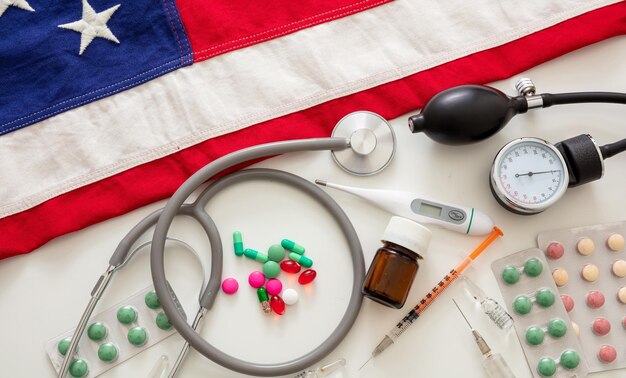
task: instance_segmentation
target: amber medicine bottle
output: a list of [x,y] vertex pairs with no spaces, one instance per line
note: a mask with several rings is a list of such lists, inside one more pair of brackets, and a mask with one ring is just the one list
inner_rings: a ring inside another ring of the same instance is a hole
[[390,307],[401,308],[405,302],[419,266],[418,260],[422,259],[431,239],[431,233],[429,229],[411,220],[400,217],[392,217],[389,222],[383,234],[382,239],[383,246],[377,250],[366,276],[362,291],[364,295],[375,301]]

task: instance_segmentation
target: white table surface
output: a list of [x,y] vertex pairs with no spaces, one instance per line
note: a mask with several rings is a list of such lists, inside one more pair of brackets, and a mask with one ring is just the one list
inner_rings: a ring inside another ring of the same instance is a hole
[[[285,361],[314,348],[335,326],[346,306],[352,280],[350,262],[342,236],[334,229],[328,215],[303,194],[279,184],[252,182],[238,185],[218,195],[207,207],[222,233],[225,252],[224,275],[238,278],[241,290],[232,297],[220,294],[200,333],[218,347],[241,358],[266,363]],[[274,158],[255,165],[289,171],[310,180],[318,178],[349,185],[411,191],[475,207],[489,213],[506,235],[494,243],[466,273],[492,297],[502,300],[489,266],[493,260],[536,245],[536,236],[540,231],[626,220],[626,153],[607,160],[603,179],[568,191],[558,204],[542,214],[527,217],[511,214],[498,205],[489,191],[488,174],[494,155],[507,142],[520,136],[536,136],[554,142],[588,132],[602,145],[626,137],[626,108],[605,103],[554,107],[517,116],[502,132],[479,144],[457,147],[438,145],[422,134],[410,135],[405,115],[391,121],[398,140],[396,159],[382,173],[369,177],[350,176],[336,166],[327,152],[295,153]],[[493,349],[500,352],[518,377],[532,377],[514,332],[505,333],[496,328],[470,301],[459,284],[453,284],[391,348],[359,372],[359,368],[382,337],[423,295],[483,239],[431,227],[434,236],[403,310],[388,309],[365,298],[357,322],[339,347],[324,359],[325,363],[344,357],[348,364],[336,377],[420,376],[425,377],[484,377],[479,353],[469,331],[451,301],[454,297]],[[161,201],[108,221],[56,239],[29,254],[0,261],[0,377],[55,377],[43,344],[75,326],[89,298],[90,291],[119,241],[134,224],[166,202]],[[313,286],[303,289],[292,278],[287,282],[299,291],[302,299],[282,317],[262,315],[254,291],[245,283],[249,272],[260,267],[259,263],[232,255],[231,233],[237,229],[243,232],[245,246],[262,250],[288,236],[306,246],[319,274]],[[626,37],[621,36],[590,46],[542,65],[518,76],[531,76],[541,93],[595,90],[626,92]],[[349,195],[328,189],[329,194],[342,206],[358,232],[368,267],[390,215]],[[115,276],[95,313],[101,312],[150,284],[149,257],[146,251]],[[195,313],[194,301],[202,272],[190,255],[175,247],[167,256],[167,272],[188,313]],[[162,354],[174,361],[183,340],[176,334],[102,375],[106,377],[145,377]],[[233,377],[241,375],[227,370],[191,351],[180,376]],[[184,239],[207,257],[208,245],[199,227],[190,220],[177,220],[170,235]],[[513,79],[491,84],[509,94],[513,94]],[[624,369],[593,374],[593,378],[625,376]]]

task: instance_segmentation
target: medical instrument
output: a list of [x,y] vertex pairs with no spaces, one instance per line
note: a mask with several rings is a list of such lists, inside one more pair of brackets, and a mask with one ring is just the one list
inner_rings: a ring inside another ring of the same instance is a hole
[[604,159],[626,150],[626,139],[609,145],[598,146],[590,135],[583,134],[552,145],[545,140],[529,137],[515,139],[504,146],[497,154],[492,165],[490,175],[490,188],[499,204],[513,213],[527,215],[539,213],[556,203],[564,194],[567,188],[581,185],[601,178],[604,172]]
[[363,294],[375,301],[389,307],[400,308],[404,305],[419,267],[418,259],[422,259],[427,251],[432,235],[429,229],[415,222],[405,218],[394,216],[390,220],[381,237],[382,246],[376,252],[368,270],[362,290]]
[[439,143],[451,145],[462,145],[481,141],[495,134],[507,124],[515,115],[525,113],[530,109],[537,108],[545,108],[554,105],[581,103],[613,103],[626,104],[626,93],[602,92],[587,92],[552,94],[536,94],[536,88],[530,79],[524,78],[515,83],[519,96],[510,97],[498,90],[487,86],[479,85],[463,85],[447,89],[439,93],[428,101],[419,114],[409,117],[408,121],[409,129],[414,133],[423,132],[429,137]]
[[320,378],[325,377],[341,368],[346,365],[346,359],[342,358],[338,360],[328,364],[322,366],[314,370],[303,371],[294,376],[294,378]]
[[[130,250],[137,239],[131,241],[124,237],[110,260],[110,264],[106,271],[100,277],[91,293],[91,298],[85,311],[81,317],[80,321],[71,337],[58,373],[58,377],[64,377],[70,366],[81,338],[89,321],[94,309],[104,290],[110,281],[114,272],[126,266],[132,257],[140,251],[149,246],[151,242],[145,242]],[[184,246],[186,250],[190,251],[201,264],[201,259],[197,252],[190,245],[179,239],[168,237],[168,241],[175,242]],[[157,211],[151,214],[140,223],[132,229],[149,228],[149,223],[155,220],[158,216]],[[201,288],[207,286],[206,279],[203,273]],[[124,257],[117,252],[120,248],[124,248]],[[142,234],[136,234],[137,238]],[[132,314],[136,310],[132,310]]]
[[352,194],[369,202],[393,214],[422,223],[436,225],[457,232],[470,235],[486,235],[492,230],[494,223],[488,215],[472,207],[468,207],[447,203],[432,199],[409,192],[351,187],[332,183],[319,179],[314,182],[319,185],[337,189]]
[[498,327],[504,330],[510,329],[513,325],[514,321],[510,314],[506,310],[506,309],[493,299],[487,296],[483,290],[470,279],[466,275],[461,276],[463,282],[464,282],[466,291],[472,296],[475,301],[479,303],[483,311]]
[[[79,339],[92,312],[115,272],[130,259],[129,251],[140,236],[156,223],[156,228],[152,239],[151,258],[151,270],[154,286],[165,313],[174,327],[186,341],[170,373],[170,377],[175,375],[190,346],[208,358],[227,368],[241,373],[262,376],[272,376],[289,374],[314,364],[333,350],[347,333],[356,319],[362,300],[360,291],[365,273],[365,266],[359,239],[348,218],[338,205],[323,191],[300,177],[283,172],[271,170],[244,170],[211,183],[193,203],[183,204],[192,192],[205,182],[224,170],[249,161],[290,152],[328,150],[332,151],[334,159],[343,169],[352,173],[362,175],[375,173],[389,164],[395,152],[395,137],[389,124],[381,117],[369,112],[354,112],[345,117],[336,125],[337,133],[332,137],[275,142],[250,147],[224,156],[210,163],[191,176],[174,194],[163,209],[155,211],[136,225],[122,240],[109,261],[109,266],[98,280],[91,294],[91,298],[77,328],[69,351],[59,372],[59,377],[64,377]],[[243,361],[232,357],[216,349],[195,332],[204,316],[213,305],[221,283],[222,255],[221,239],[214,223],[204,209],[207,202],[220,190],[230,184],[253,179],[269,179],[301,189],[329,211],[346,237],[352,259],[354,274],[354,282],[347,309],[337,327],[323,343],[306,355],[279,364],[260,364]],[[167,234],[173,220],[176,215],[187,215],[197,220],[207,234],[211,247],[211,273],[209,281],[201,295],[200,307],[191,326],[182,315],[183,311],[165,276],[164,249]]]
[[395,153],[395,135],[389,123],[379,115],[371,112],[361,111],[351,113],[340,120],[335,127],[331,135],[334,138],[349,138],[350,149],[332,149],[331,153],[334,160],[342,169],[349,173],[363,176],[378,173],[390,163]]
[[452,300],[468,325],[475,339],[475,341],[484,358],[483,367],[488,376],[492,378],[515,378],[515,376],[503,358],[499,353],[493,353],[491,349],[480,334],[471,325],[454,299]]
[[413,322],[415,322],[423,311],[471,264],[471,262],[475,259],[495,240],[504,234],[499,228],[494,226],[492,231],[475,250],[458,265],[447,274],[410,312],[387,333],[383,339],[376,347],[371,354],[371,357],[361,366],[359,370],[363,368],[370,360],[379,355],[395,342]]

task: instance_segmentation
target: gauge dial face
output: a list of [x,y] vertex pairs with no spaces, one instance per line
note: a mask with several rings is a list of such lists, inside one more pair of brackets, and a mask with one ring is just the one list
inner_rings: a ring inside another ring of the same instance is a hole
[[530,212],[539,212],[556,202],[564,193],[568,185],[568,172],[564,161],[559,151],[552,145],[538,138],[521,138],[506,145],[498,154],[494,163],[492,178],[496,184],[499,196],[504,198],[520,210],[526,210]]

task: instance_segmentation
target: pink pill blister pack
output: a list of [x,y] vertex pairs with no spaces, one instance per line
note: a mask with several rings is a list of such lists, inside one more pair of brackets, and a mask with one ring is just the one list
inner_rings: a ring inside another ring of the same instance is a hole
[[626,233],[626,220],[622,222],[543,232],[538,235],[538,247],[544,252],[554,280],[561,295],[563,304],[575,328],[579,328],[579,338],[591,372],[626,368],[626,249],[623,244]]

